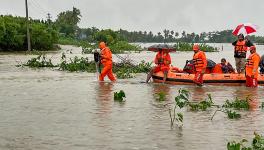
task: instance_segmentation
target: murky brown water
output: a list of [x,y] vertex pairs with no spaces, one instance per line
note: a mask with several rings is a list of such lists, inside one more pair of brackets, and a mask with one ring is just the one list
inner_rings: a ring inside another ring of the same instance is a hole
[[[160,106],[165,103],[173,102],[174,98],[177,94],[178,89],[185,88],[191,92],[191,96],[193,100],[199,100],[205,98],[208,93],[212,94],[215,104],[221,104],[227,99],[232,99],[236,97],[243,98],[250,94],[258,106],[263,100],[264,87],[255,89],[238,86],[220,86],[206,85],[203,87],[199,87],[192,85],[180,85],[144,84],[139,82],[145,80],[145,74],[138,75],[137,78],[121,80],[115,83],[99,83],[95,81],[95,74],[81,73],[70,73],[58,71],[55,69],[31,69],[26,67],[20,68],[15,67],[18,61],[25,61],[31,57],[36,57],[32,55],[2,53],[0,56],[0,150],[16,149],[37,150],[55,149],[53,150],[66,149],[72,150],[79,149],[99,149],[113,149],[117,150],[130,149],[141,149],[146,150],[150,149],[209,150],[215,149],[218,150],[226,149],[227,142],[231,140],[239,140],[243,138],[250,139],[253,137],[253,132],[256,131],[263,134],[264,128],[264,114],[263,110],[256,109],[242,112],[242,119],[234,121],[227,119],[226,115],[219,112],[212,121],[210,119],[215,109],[210,110],[203,112],[191,112],[183,109],[184,119],[184,124],[182,129],[175,128],[171,130],[169,116],[167,108]],[[208,57],[214,60],[219,60],[225,56],[233,65],[232,46],[224,45],[225,50],[221,52],[208,54]],[[172,54],[173,65],[183,66],[186,59],[192,58],[192,53],[177,53]],[[155,54],[150,52],[145,52],[138,54],[131,54],[130,57],[137,62],[144,60],[151,61]],[[113,93],[120,90],[124,90],[127,96],[125,103],[118,103],[113,101]],[[68,56],[81,56],[80,49],[63,46]],[[154,99],[154,94],[161,91],[166,92],[168,101],[161,103]],[[52,53],[47,55],[59,61],[61,53]],[[65,49],[73,49],[71,54]],[[263,50],[263,46],[258,48]]]

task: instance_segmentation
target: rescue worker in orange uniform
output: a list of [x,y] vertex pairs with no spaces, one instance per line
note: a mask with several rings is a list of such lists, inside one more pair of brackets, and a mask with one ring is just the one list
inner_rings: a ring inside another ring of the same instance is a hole
[[232,44],[234,47],[234,54],[236,65],[236,69],[238,73],[244,73],[245,71],[246,55],[248,47],[253,46],[252,42],[250,40],[246,39],[245,39],[243,34],[239,34],[238,36],[238,40],[232,43]]
[[220,73],[218,74],[227,73],[235,73],[235,72],[232,66],[229,62],[227,62],[225,58],[222,58],[221,61],[221,63],[216,64],[212,71],[212,73]]
[[256,87],[258,86],[258,82],[257,77],[258,79],[258,70],[260,59],[259,53],[258,55],[256,52],[256,48],[255,46],[251,46],[250,49],[250,53],[251,53],[247,59],[246,68],[246,86],[251,87]]
[[157,53],[154,61],[157,66],[153,67],[147,76],[146,83],[149,81],[153,74],[154,73],[161,71],[164,73],[163,84],[166,80],[167,76],[169,69],[170,71],[171,58],[169,54],[169,52],[165,51],[164,52],[161,48],[158,53]]
[[203,82],[203,74],[205,73],[207,65],[207,61],[205,53],[202,51],[200,49],[199,45],[195,44],[194,46],[193,44],[193,52],[194,50],[193,60],[195,71],[194,83],[195,83],[200,86],[202,86]]
[[100,50],[101,48],[101,64],[103,64],[103,68],[99,77],[100,82],[101,81],[104,81],[104,76],[105,78],[106,74],[111,81],[116,81],[116,79],[113,74],[112,69],[112,54],[111,50],[107,47],[106,48],[106,44],[104,42],[100,42],[99,45]]

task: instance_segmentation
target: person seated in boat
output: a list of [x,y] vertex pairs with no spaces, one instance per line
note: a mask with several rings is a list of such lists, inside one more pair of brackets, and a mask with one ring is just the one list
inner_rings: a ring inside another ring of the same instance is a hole
[[223,74],[230,73],[235,73],[235,71],[231,64],[228,62],[227,62],[225,58],[222,58],[221,61],[221,63],[216,64],[214,68],[212,69],[212,73],[218,73],[220,74],[225,73]]
[[146,83],[148,83],[148,81],[149,81],[153,74],[154,73],[156,73],[162,71],[164,73],[163,84],[166,81],[167,75],[170,68],[171,60],[171,58],[169,52],[165,51],[161,49],[159,49],[158,53],[156,55],[154,62],[156,65],[156,66],[152,68],[147,76]]
[[196,45],[193,45],[193,49],[194,53],[193,58],[193,62],[195,70],[195,76],[193,82],[194,80],[194,83],[198,84],[196,85],[202,86],[203,82],[203,76],[206,71],[207,63],[207,61],[206,56],[204,52],[200,50],[200,48],[198,44],[194,44]]

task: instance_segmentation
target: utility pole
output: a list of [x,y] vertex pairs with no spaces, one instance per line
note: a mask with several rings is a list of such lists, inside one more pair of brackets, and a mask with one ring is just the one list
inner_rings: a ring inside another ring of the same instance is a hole
[[52,22],[51,18],[52,18],[50,13],[48,13],[47,16],[47,22],[49,27],[50,27]]
[[25,0],[26,12],[26,18],[27,32],[27,37],[28,51],[32,50],[31,49],[30,35],[29,28],[28,14],[28,4],[27,0]]

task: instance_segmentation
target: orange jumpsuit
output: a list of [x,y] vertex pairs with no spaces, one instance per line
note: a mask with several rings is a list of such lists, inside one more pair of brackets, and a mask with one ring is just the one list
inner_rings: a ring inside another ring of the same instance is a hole
[[203,82],[203,74],[205,74],[201,71],[206,71],[207,63],[207,61],[206,56],[204,52],[199,50],[199,51],[194,54],[193,57],[193,61],[195,68],[195,72],[194,83],[198,84],[202,84]]
[[246,65],[246,86],[251,87],[257,87],[258,85],[258,80],[257,82],[258,74],[258,70],[260,59],[260,57],[256,52],[252,54],[248,57]]
[[168,53],[161,51],[162,52],[158,52],[156,55],[155,60],[155,64],[157,64],[157,65],[154,69],[154,73],[161,71],[165,72],[166,71],[168,72],[170,68],[171,61],[171,57],[170,57],[169,53]]
[[111,81],[115,81],[116,79],[113,74],[112,69],[112,53],[108,47],[107,48],[103,42],[100,43],[101,53],[101,65],[102,63],[104,67],[103,68],[99,77],[100,82],[101,81],[104,81],[104,76],[105,78],[106,74]]

